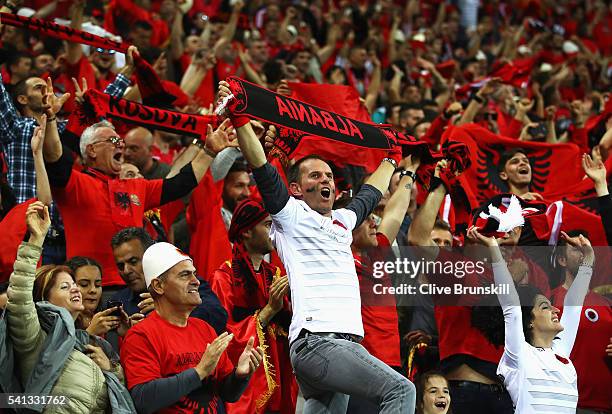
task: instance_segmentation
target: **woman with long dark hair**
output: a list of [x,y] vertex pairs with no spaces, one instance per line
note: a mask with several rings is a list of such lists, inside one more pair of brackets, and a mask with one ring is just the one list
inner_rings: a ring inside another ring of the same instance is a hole
[[582,251],[582,261],[575,279],[565,298],[563,315],[559,318],[559,309],[555,308],[548,299],[533,288],[521,288],[517,290],[503,258],[495,237],[486,237],[473,227],[468,232],[468,236],[491,248],[494,277],[496,285],[506,285],[510,287],[510,295],[498,295],[504,316],[505,332],[505,349],[496,372],[504,378],[504,383],[512,399],[516,414],[549,412],[564,413],[575,413],[578,399],[577,378],[576,370],[569,358],[577,333],[582,305],[589,286],[594,260],[594,253],[589,241],[582,235],[573,238],[562,232],[562,237],[571,245]]
[[127,314],[123,311],[122,307],[113,307],[101,310],[102,284],[102,269],[100,264],[95,260],[91,258],[83,256],[74,256],[64,264],[71,269],[75,281],[81,292],[83,305],[84,309],[79,315],[76,321],[76,326],[80,329],[85,329],[90,335],[104,336],[110,331],[116,329],[119,336],[124,336],[131,325],[131,322]]

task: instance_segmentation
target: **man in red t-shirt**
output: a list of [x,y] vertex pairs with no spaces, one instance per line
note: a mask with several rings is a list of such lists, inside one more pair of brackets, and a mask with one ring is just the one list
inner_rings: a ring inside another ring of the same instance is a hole
[[264,352],[259,348],[254,348],[254,337],[250,338],[234,368],[224,351],[233,339],[233,334],[224,333],[218,336],[210,325],[203,321],[189,316],[192,310],[202,302],[198,291],[199,283],[191,258],[169,243],[157,243],[148,248],[144,254],[142,262],[146,286],[154,301],[155,309],[147,318],[131,329],[126,336],[120,352],[129,389],[139,412],[179,413],[205,412],[210,414],[225,413],[223,401],[234,402],[238,400],[248,384],[249,379],[262,362]]
[[[608,412],[612,407],[612,357],[606,354],[606,348],[610,343],[610,338],[612,334],[612,301],[605,297],[591,291],[587,295],[584,302],[578,331],[570,357],[575,366],[578,377],[578,408],[598,412]],[[568,245],[561,239],[555,250],[554,260],[556,269],[561,275],[561,284],[552,293],[551,301],[553,305],[562,309],[566,293],[572,284],[576,275],[582,259],[582,254],[580,250]],[[567,233],[571,236],[577,236],[580,231]]]
[[80,140],[80,148],[85,167],[81,170],[73,167],[74,162],[69,150],[61,146],[54,116],[47,124],[44,148],[44,155],[53,196],[60,210],[65,226],[67,257],[84,256],[95,258],[103,265],[103,285],[107,291],[109,286],[122,287],[124,283],[116,269],[110,243],[112,236],[122,228],[143,226],[143,212],[181,198],[189,193],[202,178],[218,152],[232,144],[228,135],[229,121],[221,125],[215,132],[208,134],[204,148],[192,147],[193,160],[171,178],[154,180],[137,179],[125,180],[117,179],[121,169],[121,158],[125,143],[108,121],[99,122],[85,129]]

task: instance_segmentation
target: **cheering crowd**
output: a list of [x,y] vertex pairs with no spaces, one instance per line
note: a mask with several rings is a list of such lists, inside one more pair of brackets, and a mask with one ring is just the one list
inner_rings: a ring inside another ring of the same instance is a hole
[[[0,409],[79,413],[500,413],[612,413],[612,198],[608,190],[612,179],[612,5],[600,0],[296,1],[262,0],[4,0],[0,12],[0,393],[62,397],[57,400],[0,400]],[[412,276],[374,268],[374,263],[416,260],[464,265],[451,279],[436,271],[421,271]],[[445,293],[455,282],[468,289],[495,284],[509,289],[488,298]],[[413,287],[417,294],[400,293],[399,286]],[[485,260],[485,272],[474,271]]]

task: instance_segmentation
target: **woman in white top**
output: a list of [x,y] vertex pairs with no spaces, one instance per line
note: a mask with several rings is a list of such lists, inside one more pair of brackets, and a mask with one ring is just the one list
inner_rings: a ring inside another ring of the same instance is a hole
[[565,298],[563,315],[559,318],[559,309],[555,308],[546,297],[532,290],[530,294],[518,293],[495,238],[483,236],[474,227],[467,232],[469,237],[491,247],[492,263],[495,283],[510,285],[510,295],[497,295],[503,310],[505,329],[505,348],[496,373],[504,378],[504,383],[512,399],[516,414],[529,413],[575,413],[578,399],[577,378],[576,370],[569,358],[576,337],[583,302],[588,290],[594,261],[594,253],[589,241],[583,236],[571,238],[562,231],[562,236],[569,244],[582,250],[583,259],[575,280]]

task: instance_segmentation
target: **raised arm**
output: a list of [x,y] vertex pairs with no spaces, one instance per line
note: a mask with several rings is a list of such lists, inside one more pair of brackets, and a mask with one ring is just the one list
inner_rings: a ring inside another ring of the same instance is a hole
[[578,248],[582,251],[583,258],[577,274],[565,297],[563,311],[560,322],[564,329],[556,336],[560,339],[554,343],[554,348],[564,356],[569,356],[573,347],[579,326],[582,308],[583,303],[589,289],[595,259],[594,252],[589,240],[580,234],[578,237],[569,237],[564,231],[561,236],[566,240],[568,245]]
[[[425,201],[417,211],[409,228],[407,237],[409,245],[420,246],[435,246],[431,236],[439,209],[443,202],[447,192],[443,184],[439,183],[428,195]],[[446,167],[446,161],[442,160],[437,164],[434,176],[439,181],[440,169]]]
[[[236,130],[239,146],[246,160],[252,168],[258,168],[264,166],[267,162],[266,156],[263,148],[249,122],[243,123],[244,121],[233,120],[232,122]],[[228,83],[222,80],[219,84],[219,99],[223,99],[231,94]]]
[[45,162],[50,163],[55,162],[61,158],[63,152],[58,130],[58,125],[56,115],[61,109],[63,105],[71,95],[68,93],[64,94],[59,98],[55,95],[51,78],[47,78],[47,87],[46,94],[43,98],[43,105],[47,105],[46,113],[47,113],[45,137],[43,147],[43,154]]
[[497,89],[499,85],[499,78],[492,78],[487,80],[483,86],[474,95],[470,100],[468,105],[457,124],[457,125],[461,125],[473,122],[474,119],[483,106],[486,104],[487,97]]
[[[71,19],[70,28],[77,30],[81,30],[83,19],[85,4],[84,0],[77,0],[73,2],[70,11],[70,15]],[[67,62],[72,65],[76,64],[80,60],[83,55],[82,44],[75,42],[67,42]]]
[[386,236],[388,240],[394,240],[406,215],[406,212],[410,203],[411,195],[414,184],[414,177],[421,162],[416,157],[408,156],[399,165],[412,174],[402,175],[397,188],[389,200],[385,208],[382,220],[377,230]]
[[52,198],[50,186],[45,166],[42,148],[45,135],[46,123],[46,115],[43,115],[41,119],[41,126],[36,127],[33,134],[31,142],[31,147],[33,155],[34,165],[36,175],[36,187],[37,199],[47,206],[51,205]]
[[490,247],[492,265],[495,285],[500,286],[509,286],[509,294],[498,294],[498,298],[504,315],[505,333],[504,354],[507,358],[505,362],[512,368],[517,368],[519,364],[519,357],[522,347],[525,343],[522,321],[522,312],[519,297],[515,287],[514,282],[503,257],[495,237],[487,237],[481,234],[473,227],[468,230],[467,236],[474,241],[478,241],[485,246]]
[[23,242],[19,248],[13,271],[9,280],[7,309],[8,333],[13,343],[14,348],[19,358],[21,379],[25,383],[29,377],[32,370],[36,363],[38,355],[42,348],[45,336],[40,326],[33,298],[33,288],[37,264],[42,252],[42,246],[50,224],[49,209],[41,201],[36,201],[27,207],[25,221],[30,234],[28,242]]

